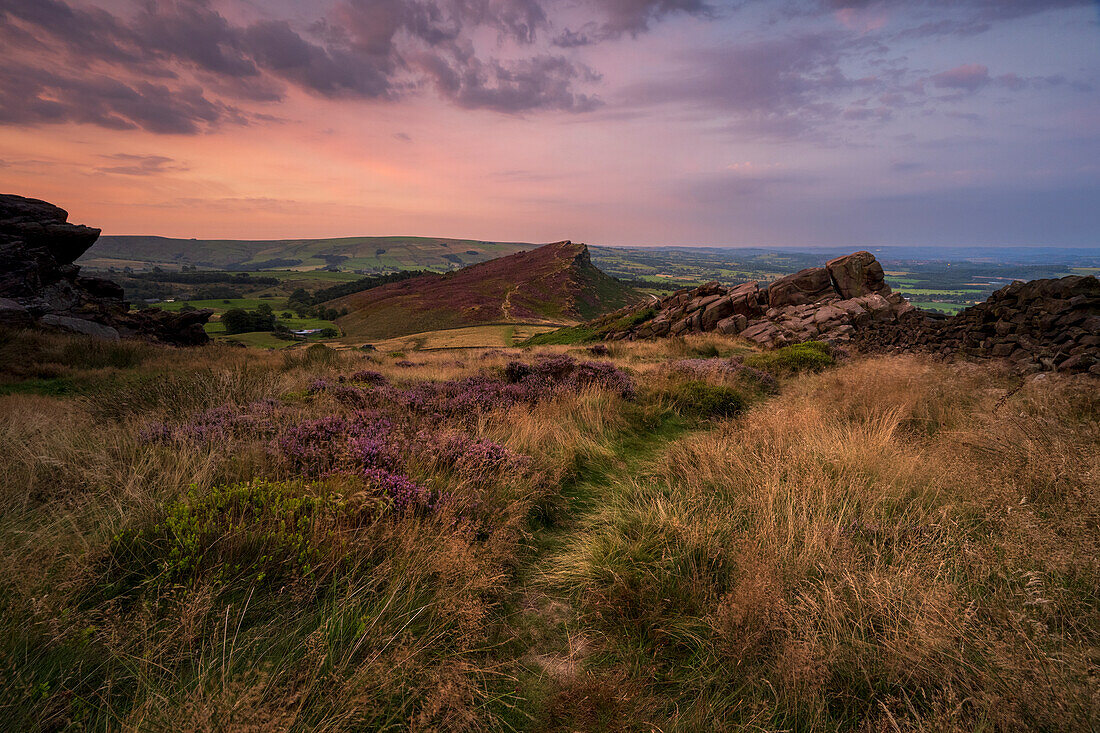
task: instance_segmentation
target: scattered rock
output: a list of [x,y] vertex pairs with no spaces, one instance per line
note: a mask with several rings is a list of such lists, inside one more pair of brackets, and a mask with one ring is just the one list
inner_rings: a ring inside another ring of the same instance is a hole
[[906,310],[890,321],[873,323],[856,334],[854,342],[866,351],[902,352],[915,350],[931,352],[946,358],[1005,358],[1021,371],[1056,371],[1097,374],[1094,368],[1100,361],[1100,281],[1094,276],[1069,276],[1065,278],[1015,282],[995,292],[985,301],[948,318],[933,318],[915,309]]

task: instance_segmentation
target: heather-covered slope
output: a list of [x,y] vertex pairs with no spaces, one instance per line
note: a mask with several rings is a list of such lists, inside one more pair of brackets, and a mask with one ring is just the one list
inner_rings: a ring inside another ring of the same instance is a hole
[[330,305],[347,308],[352,312],[338,320],[339,327],[351,338],[378,339],[419,332],[497,322],[568,321],[584,320],[622,307],[642,297],[635,291],[592,266],[586,245],[563,241],[468,267],[444,276],[428,275],[358,293],[333,301]]

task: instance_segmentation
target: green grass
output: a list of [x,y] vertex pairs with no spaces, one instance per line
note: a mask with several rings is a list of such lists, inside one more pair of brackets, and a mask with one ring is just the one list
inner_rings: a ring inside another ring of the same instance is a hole
[[29,394],[36,394],[48,396],[65,396],[74,394],[79,391],[79,386],[70,378],[62,377],[54,378],[35,378],[17,382],[0,383],[0,395]]
[[741,390],[725,385],[717,385],[698,380],[692,380],[679,385],[670,393],[670,400],[677,410],[689,415],[706,418],[719,417],[733,417],[740,413],[747,407],[748,401]]
[[229,342],[238,342],[250,347],[266,349],[279,349],[286,348],[300,342],[289,340],[284,340],[276,337],[273,333],[265,332],[249,332],[237,334],[218,336],[219,340],[223,339]]
[[925,310],[931,310],[944,312],[953,315],[970,306],[966,304],[951,303],[931,301],[909,301],[916,307]]
[[286,308],[286,298],[261,298],[253,297],[248,298],[198,300],[166,302],[151,304],[156,308],[169,311],[178,311],[187,305],[199,309],[210,309],[219,314],[231,309],[255,310],[262,302],[268,304],[277,314]]
[[805,372],[820,371],[835,363],[828,345],[822,342],[810,341],[752,355],[744,359],[744,363],[748,366],[766,371],[779,376],[783,376]]
[[943,289],[929,288],[907,287],[901,287],[897,289],[903,294],[908,295],[927,295],[950,296],[973,295],[979,295],[987,291],[980,289]]
[[525,346],[554,345],[571,345],[589,343],[601,340],[609,333],[623,331],[652,319],[656,314],[656,308],[648,307],[613,320],[607,317],[585,324],[562,328],[542,334],[538,334],[530,338],[521,345]]

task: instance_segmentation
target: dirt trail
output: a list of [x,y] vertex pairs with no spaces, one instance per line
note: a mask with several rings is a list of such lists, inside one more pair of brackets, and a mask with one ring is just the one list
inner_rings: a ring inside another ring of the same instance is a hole
[[[604,460],[590,462],[582,467],[575,479],[561,488],[566,505],[555,522],[536,531],[533,538],[533,556],[517,576],[518,609],[515,618],[519,642],[522,646],[519,674],[528,698],[552,698],[584,680],[585,660],[596,648],[598,635],[588,628],[567,591],[549,582],[548,577],[566,555],[585,540],[586,533],[601,506],[617,489],[616,485],[644,473],[647,467],[660,460],[671,445],[689,433],[682,425],[669,423],[650,433],[631,435],[615,444],[613,454]],[[521,713],[531,727],[522,726],[518,729],[541,730],[544,723],[536,706]]]
[[503,300],[501,308],[504,320],[508,321],[512,320],[511,303],[512,296],[518,291],[520,285],[516,285],[507,292]]

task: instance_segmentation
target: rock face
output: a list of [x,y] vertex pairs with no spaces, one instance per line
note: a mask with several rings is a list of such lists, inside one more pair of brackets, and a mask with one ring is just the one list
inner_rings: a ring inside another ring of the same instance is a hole
[[1095,276],[1016,282],[994,293],[988,300],[947,319],[918,310],[889,288],[881,266],[869,252],[859,252],[829,261],[824,268],[811,268],[777,280],[764,290],[755,281],[728,289],[714,282],[670,295],[653,307],[656,312],[649,320],[624,317],[641,311],[621,311],[606,318],[610,323],[633,323],[622,330],[609,329],[606,339],[631,340],[709,331],[737,335],[767,348],[814,340],[854,346],[867,351],[926,351],[948,358],[1005,358],[1024,371],[1052,370],[1089,373],[1100,376],[1100,281]]
[[209,339],[203,328],[212,311],[196,311],[184,314],[155,311],[130,312],[121,287],[108,280],[80,276],[74,261],[96,242],[101,230],[67,223],[68,213],[50,203],[13,195],[0,194],[0,326],[19,328],[37,327],[85,334],[102,338],[141,337],[178,345],[205,344]]
[[691,290],[682,290],[661,301],[653,318],[626,330],[611,333],[611,339],[638,339],[710,331],[741,336],[768,348],[815,339],[837,342],[849,342],[856,329],[870,323],[893,322],[914,309],[899,295],[891,293],[879,264],[869,252],[859,252],[829,262],[826,267],[809,268],[777,280],[764,289],[755,281],[727,289],[715,281]]
[[844,298],[852,298],[874,293],[891,293],[885,281],[885,274],[879,262],[868,252],[862,251],[828,261],[826,266],[833,288]]
[[986,301],[966,309],[954,317],[935,319],[916,314],[892,323],[878,323],[860,331],[854,339],[855,344],[868,351],[927,351],[949,358],[1005,358],[1023,371],[1087,372],[1100,377],[1100,281],[1094,276],[1071,276],[1062,278],[1015,282],[997,291]]

